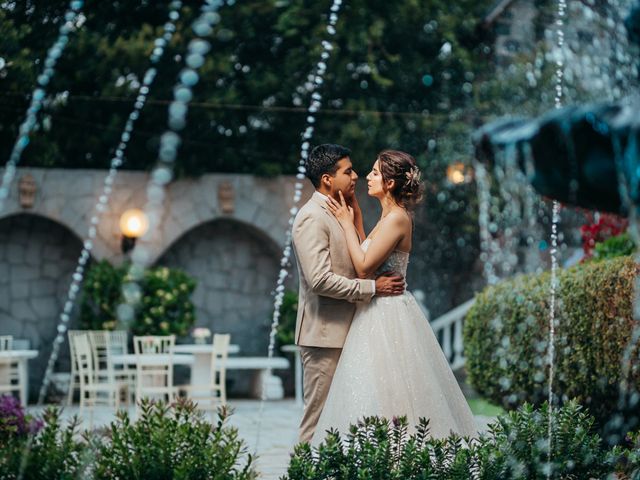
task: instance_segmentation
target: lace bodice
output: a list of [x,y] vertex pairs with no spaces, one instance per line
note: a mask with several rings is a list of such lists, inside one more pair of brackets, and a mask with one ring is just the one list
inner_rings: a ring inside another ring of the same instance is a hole
[[[392,271],[400,274],[406,278],[407,269],[409,261],[409,253],[396,250],[394,250],[379,268],[376,272],[376,274],[388,271]],[[371,241],[371,239],[366,239],[361,243],[361,248],[366,252]]]

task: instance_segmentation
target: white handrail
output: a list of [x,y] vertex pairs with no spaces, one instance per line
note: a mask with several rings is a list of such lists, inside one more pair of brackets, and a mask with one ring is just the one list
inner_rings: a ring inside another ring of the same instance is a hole
[[436,336],[442,342],[441,346],[453,370],[463,367],[465,363],[463,339],[463,324],[465,316],[474,303],[476,299],[471,299],[430,322],[430,324]]

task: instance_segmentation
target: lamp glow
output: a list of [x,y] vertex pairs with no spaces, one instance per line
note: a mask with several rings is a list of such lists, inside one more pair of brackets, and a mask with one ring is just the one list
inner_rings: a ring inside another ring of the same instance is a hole
[[455,185],[459,185],[461,184],[470,182],[472,178],[472,173],[471,168],[467,166],[461,162],[457,162],[448,166],[446,174],[449,182]]
[[147,232],[149,225],[148,219],[144,212],[138,209],[131,209],[124,212],[121,217],[119,223],[122,234],[121,249],[125,255],[135,247],[136,239],[142,236]]
[[124,212],[120,219],[120,228],[123,235],[130,238],[139,238],[145,234],[149,226],[147,216],[140,209],[131,209]]

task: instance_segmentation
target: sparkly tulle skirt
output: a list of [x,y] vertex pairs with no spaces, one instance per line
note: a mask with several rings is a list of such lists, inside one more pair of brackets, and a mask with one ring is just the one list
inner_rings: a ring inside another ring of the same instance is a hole
[[436,438],[446,437],[452,432],[465,436],[476,436],[477,431],[474,418],[449,365],[429,324],[413,296],[409,292],[397,297],[376,297],[368,304],[358,307],[343,349],[324,408],[321,414],[312,443],[317,446],[324,438],[328,429],[333,428],[344,434],[348,432],[349,426],[365,416],[377,415],[390,419],[395,416],[406,416],[412,431],[421,417],[429,418],[431,435]]

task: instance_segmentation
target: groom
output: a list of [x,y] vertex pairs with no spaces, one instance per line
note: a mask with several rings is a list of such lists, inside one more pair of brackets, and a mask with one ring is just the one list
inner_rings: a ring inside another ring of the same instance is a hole
[[340,190],[347,202],[354,207],[356,225],[362,222],[361,212],[355,197],[355,183],[358,177],[352,167],[349,149],[335,144],[324,144],[313,148],[306,161],[306,174],[316,189],[312,197],[298,212],[293,225],[293,245],[298,263],[300,283],[295,339],[300,348],[304,374],[304,411],[300,426],[299,437],[300,442],[310,442],[328,394],[329,389],[356,307],[355,302],[369,302],[373,296],[399,295],[404,291],[404,277],[384,274],[375,280],[358,279],[351,261],[344,233],[339,223],[326,207],[326,199],[328,195],[339,201]]

